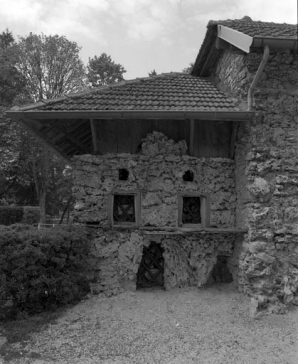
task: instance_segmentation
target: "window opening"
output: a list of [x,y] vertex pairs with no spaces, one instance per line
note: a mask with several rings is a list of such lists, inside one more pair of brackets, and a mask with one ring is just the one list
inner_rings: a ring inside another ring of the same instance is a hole
[[129,172],[127,169],[119,169],[119,180],[128,180]]
[[135,207],[134,195],[114,195],[113,212],[113,216],[114,222],[136,222]]
[[196,228],[200,227],[202,228],[206,228],[210,227],[210,199],[209,194],[202,194],[198,192],[193,192],[178,192],[178,226],[185,227]]
[[139,225],[140,221],[141,205],[141,198],[140,191],[136,190],[122,191],[124,190],[113,190],[108,198],[108,209],[107,214],[108,220],[108,224],[112,226],[115,225]]
[[191,170],[187,170],[184,174],[183,176],[183,180],[187,182],[192,182],[194,179],[194,174]]
[[200,197],[196,196],[189,196],[187,197],[183,197],[182,223],[185,224],[200,224],[201,222],[201,202]]
[[164,259],[163,255],[164,251],[160,244],[153,241],[151,241],[149,246],[143,248],[143,254],[142,258],[137,275],[137,288],[160,287],[164,288]]

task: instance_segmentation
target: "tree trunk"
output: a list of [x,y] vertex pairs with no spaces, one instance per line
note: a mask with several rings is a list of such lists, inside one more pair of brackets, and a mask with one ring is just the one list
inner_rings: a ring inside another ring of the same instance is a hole
[[45,207],[46,199],[46,193],[45,189],[42,189],[40,192],[39,200],[40,216],[40,223],[45,224],[46,222],[46,211]]

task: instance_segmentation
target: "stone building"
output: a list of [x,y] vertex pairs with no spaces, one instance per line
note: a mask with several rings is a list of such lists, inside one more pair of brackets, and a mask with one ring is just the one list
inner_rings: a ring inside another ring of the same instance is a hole
[[99,291],[115,294],[124,289],[133,289],[150,285],[159,285],[166,289],[185,286],[201,286],[212,281],[233,282],[240,290],[256,297],[260,306],[269,306],[272,311],[280,312],[287,304],[298,303],[298,112],[298,67],[296,25],[254,22],[248,16],[240,20],[209,22],[206,34],[191,75],[173,73],[125,82],[34,104],[30,106],[8,112],[10,118],[17,120],[39,137],[51,148],[73,163],[75,174],[75,220],[92,228],[94,248],[93,254],[94,276]]

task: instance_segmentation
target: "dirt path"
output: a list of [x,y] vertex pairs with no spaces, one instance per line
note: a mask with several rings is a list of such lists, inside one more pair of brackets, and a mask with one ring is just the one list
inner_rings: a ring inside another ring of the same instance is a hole
[[140,291],[133,293],[128,292],[113,298],[95,296],[66,311],[57,321],[38,333],[33,333],[27,341],[8,344],[7,351],[19,353],[19,357],[6,355],[1,361],[12,364],[44,364],[48,363],[97,364],[140,364],[144,363],[181,364],[187,363],[218,364],[298,364],[298,310],[290,312],[286,315],[266,315],[257,320],[249,318],[249,299],[234,291],[230,285],[220,285],[202,289],[189,289],[170,291]]

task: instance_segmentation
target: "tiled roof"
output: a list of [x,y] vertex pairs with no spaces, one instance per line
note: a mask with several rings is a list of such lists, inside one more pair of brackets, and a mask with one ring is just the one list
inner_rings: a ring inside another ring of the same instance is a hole
[[[216,46],[217,32],[217,25],[222,25],[234,30],[238,31],[251,37],[255,40],[260,38],[265,40],[267,38],[274,39],[274,41],[279,41],[274,45],[279,48],[281,44],[287,45],[290,47],[295,47],[293,41],[297,40],[297,25],[288,24],[284,23],[282,24],[270,22],[253,21],[250,17],[246,16],[241,19],[217,21],[209,21],[207,27],[207,31],[194,65],[192,74],[196,76],[209,76],[213,66],[220,55],[220,50],[218,50]],[[291,40],[291,44],[284,42],[285,38]],[[253,47],[257,47],[259,46],[253,43]],[[261,43],[260,47],[264,47],[264,43]]]
[[247,15],[244,18],[236,20],[214,21],[210,21],[208,25],[220,24],[243,33],[252,37],[262,37],[285,38],[297,38],[297,25],[295,25],[284,23],[276,23],[270,22],[254,21],[250,19]]
[[78,94],[70,95],[56,100],[48,101],[43,105],[35,107],[33,111],[87,111],[116,110],[180,111],[237,111],[233,101],[229,99],[221,92],[207,79],[192,76],[188,74],[178,73],[169,73],[151,77],[122,82],[114,85],[101,87]]

